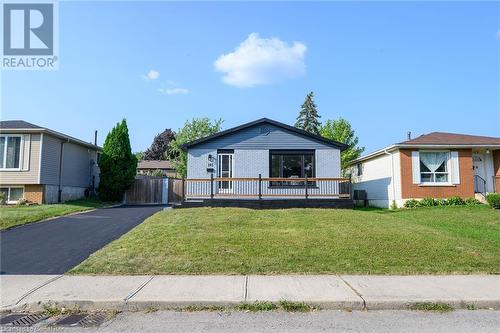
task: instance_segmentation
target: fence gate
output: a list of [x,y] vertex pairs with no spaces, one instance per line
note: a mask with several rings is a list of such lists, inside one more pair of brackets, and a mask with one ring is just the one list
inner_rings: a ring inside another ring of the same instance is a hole
[[167,189],[168,184],[167,182],[167,178],[156,177],[146,176],[137,176],[132,186],[127,190],[125,194],[124,201],[127,204],[166,204],[168,196]]
[[169,178],[168,181],[168,202],[171,203],[178,203],[182,202],[184,195],[184,188],[183,179]]

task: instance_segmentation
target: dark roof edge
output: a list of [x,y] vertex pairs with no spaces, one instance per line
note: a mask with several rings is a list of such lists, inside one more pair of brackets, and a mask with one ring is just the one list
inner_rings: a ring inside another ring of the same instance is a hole
[[269,123],[273,125],[293,132],[322,142],[338,148],[342,151],[348,147],[345,144],[332,140],[326,138],[286,124],[271,119],[265,118],[261,118],[223,131],[222,131],[206,137],[191,141],[180,146],[184,151],[194,146],[211,140],[220,137],[224,136],[255,125],[261,123]]
[[86,142],[80,139],[46,128],[40,127],[38,128],[6,128],[0,129],[0,134],[8,133],[17,134],[21,134],[42,133],[50,135],[82,146],[99,151],[102,151],[102,147],[93,144],[89,142]]

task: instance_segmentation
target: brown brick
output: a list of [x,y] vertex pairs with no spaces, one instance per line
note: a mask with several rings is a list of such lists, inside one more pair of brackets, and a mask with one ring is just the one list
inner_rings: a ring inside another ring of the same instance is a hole
[[30,202],[41,204],[43,203],[43,185],[25,185],[24,196],[24,198]]
[[471,149],[458,149],[459,157],[459,162],[460,184],[445,186],[421,186],[417,184],[413,184],[412,175],[412,156],[411,156],[413,149],[400,149],[401,177],[401,191],[403,199],[417,198],[417,199],[429,197],[438,198],[447,198],[453,196],[459,196],[463,198],[474,197],[474,180],[472,166],[473,166]]

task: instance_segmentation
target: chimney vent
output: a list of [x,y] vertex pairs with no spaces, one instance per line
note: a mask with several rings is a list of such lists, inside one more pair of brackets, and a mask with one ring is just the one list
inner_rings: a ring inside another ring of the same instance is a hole
[[407,134],[407,140],[411,140],[411,131],[408,131]]
[[94,137],[94,145],[98,146],[97,145],[97,138],[98,132],[99,131],[95,130]]

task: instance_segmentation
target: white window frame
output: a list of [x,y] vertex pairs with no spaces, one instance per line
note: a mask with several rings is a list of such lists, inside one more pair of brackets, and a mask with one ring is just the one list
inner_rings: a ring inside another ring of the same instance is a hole
[[[5,138],[4,153],[3,159],[0,163],[0,171],[21,171],[22,169],[22,164],[24,157],[24,148],[23,135],[19,134],[10,135],[8,134],[2,134],[4,135],[0,135],[0,137]],[[20,139],[19,163],[19,168],[7,168],[3,166],[6,166],[7,154],[7,150],[8,144],[7,146],[8,138],[11,137],[19,137]]]
[[422,179],[422,174],[433,174],[435,175],[436,173],[441,174],[446,174],[448,175],[447,179],[449,179],[445,182],[425,182],[421,181],[420,185],[427,186],[448,186],[452,185],[451,174],[451,151],[449,150],[419,150],[419,163],[422,163],[420,162],[421,154],[424,153],[447,153],[448,157],[446,163],[446,167],[447,171],[445,172],[424,172],[420,169],[420,179]]
[[[234,153],[218,153],[217,156],[217,174],[218,178],[222,178],[222,170],[221,166],[222,162],[222,156],[228,156],[230,164],[230,176],[225,178],[233,178],[234,176]],[[232,193],[233,191],[233,182],[229,181],[228,184],[228,188],[224,189],[225,188],[221,188],[222,182],[222,181],[217,184],[217,189],[219,193]]]
[[24,198],[25,196],[25,187],[23,186],[4,186],[0,185],[0,188],[7,188],[8,192],[7,190],[8,195],[7,193],[6,203],[9,204],[15,204],[19,201],[17,200],[10,200],[11,189],[16,188],[20,188],[23,190],[23,194],[21,198]]

